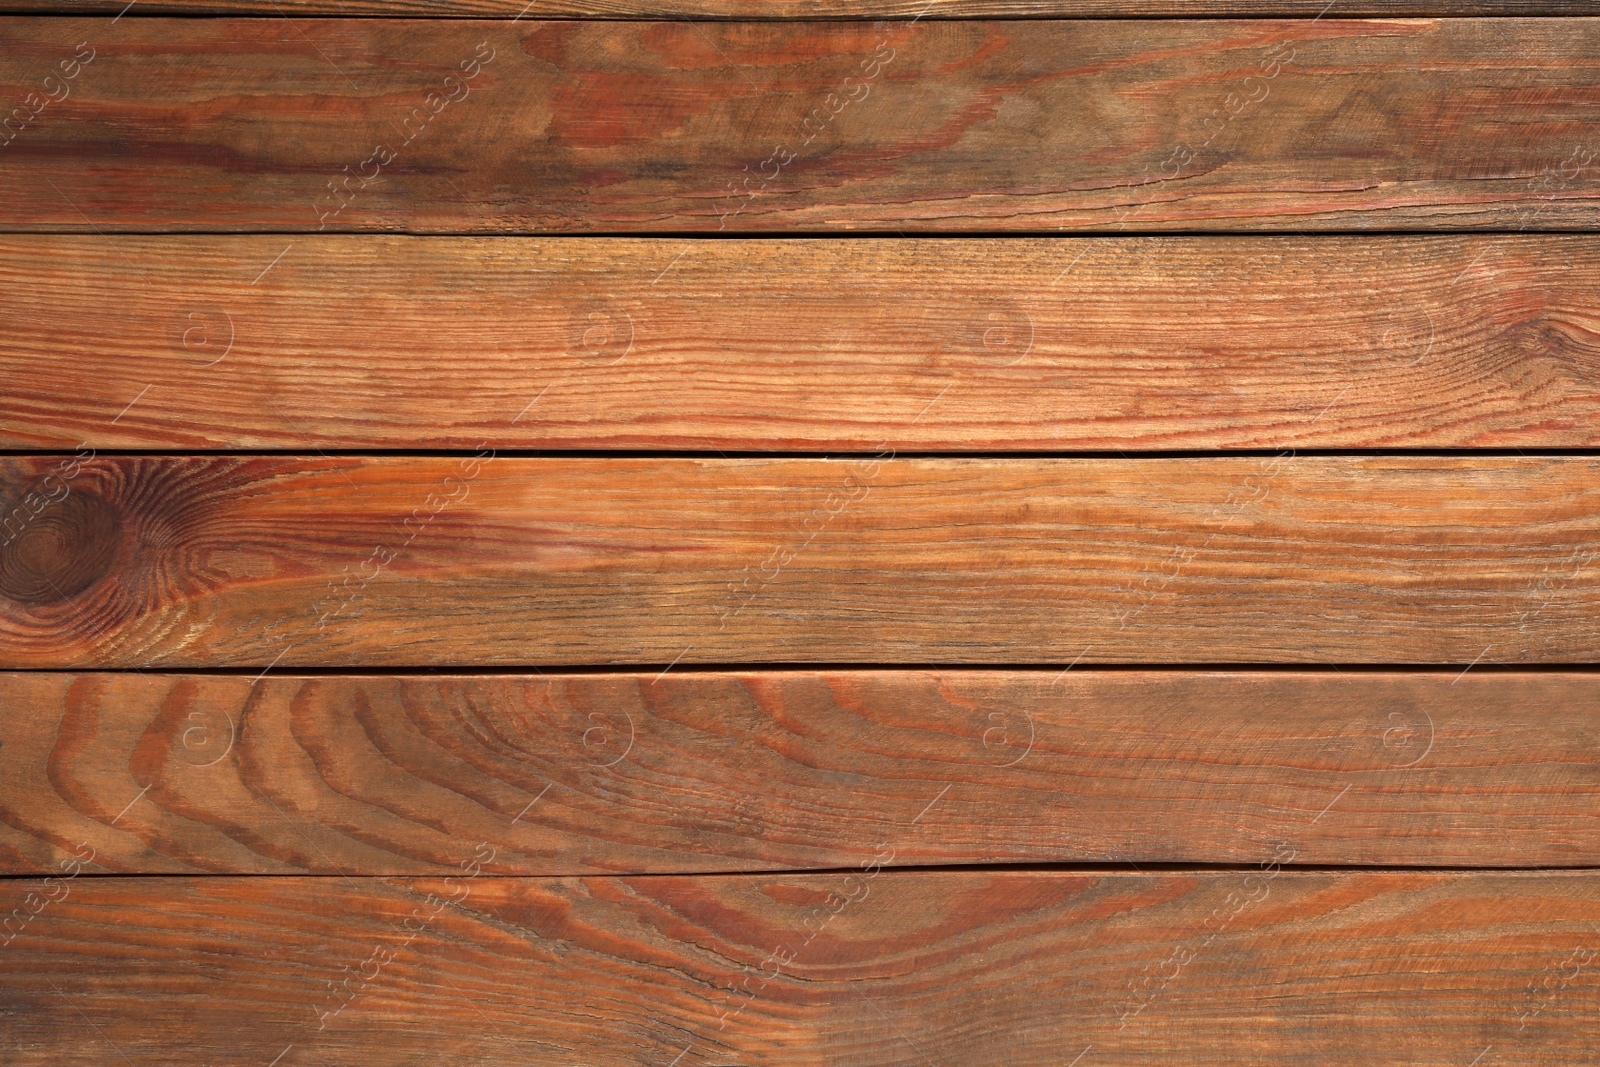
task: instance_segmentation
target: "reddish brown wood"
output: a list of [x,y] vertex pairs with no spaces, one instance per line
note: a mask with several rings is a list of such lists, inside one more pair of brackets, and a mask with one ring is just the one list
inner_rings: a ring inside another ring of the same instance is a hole
[[[1320,16],[1331,8],[1328,0],[1090,0],[537,0],[531,7],[526,0],[138,0],[137,13],[210,13],[282,17],[289,15],[472,17],[501,17],[653,19],[931,19],[989,17],[1056,18]],[[1335,8],[1339,17],[1546,15],[1589,15],[1595,12],[1593,0],[1339,0]],[[0,9],[8,12],[72,13],[119,13],[127,0],[5,0]]]
[[892,825],[916,823],[922,831],[897,849],[894,865],[1013,862],[1254,862],[1272,840],[1294,839],[1300,863],[1492,866],[1594,865],[1600,679],[1588,674],[1085,673],[1077,672],[779,672],[522,676],[261,678],[170,675],[0,674],[0,743],[10,767],[0,786],[0,871],[48,874],[81,843],[96,850],[98,869],[132,873],[193,872],[394,875],[454,872],[462,842],[485,840],[496,850],[495,873],[531,875],[854,867]]
[[687,241],[372,237],[91,237],[23,235],[0,239],[0,380],[0,446],[156,449],[473,447],[874,450],[883,442],[927,450],[1416,447],[1582,447],[1600,444],[1600,251],[1584,236]]
[[15,667],[674,664],[746,662],[1046,664],[1244,662],[1513,663],[1593,661],[1600,653],[1600,460],[1588,458],[1375,458],[1270,456],[1202,459],[631,459],[494,457],[459,458],[14,458],[0,461],[6,543],[0,546],[0,665]]
[[[1451,1065],[1596,1062],[1600,674],[1490,670],[1490,664],[1592,664],[1600,653],[1600,457],[1299,457],[1287,448],[1590,448],[1600,419],[1596,257],[1587,238],[1527,234],[1599,224],[1600,19],[1361,20],[1352,13],[1585,12],[1574,0],[1359,0],[1294,21],[934,21],[964,15],[1310,14],[1299,0],[1239,11],[1236,0],[954,0],[913,13],[891,0],[552,0],[539,15],[661,16],[674,22],[539,22],[499,0],[153,0],[168,11],[271,14],[248,18],[0,19],[0,448],[57,453],[0,459],[0,667],[0,707],[0,1065],[668,1065]],[[1217,238],[1214,231],[1505,230],[1478,236]],[[897,240],[694,242],[706,234],[850,230]],[[1431,664],[1430,671],[1197,670],[1227,663]],[[515,449],[697,449],[679,458],[513,457]],[[1100,458],[894,458],[913,451],[1099,450]],[[1109,238],[911,241],[908,234],[1071,231]],[[704,458],[724,449],[854,451],[841,460]],[[500,15],[480,22],[298,18],[326,13]],[[1129,458],[1127,449],[1244,449],[1251,457]],[[323,451],[458,449],[449,459],[323,455]],[[1572,867],[1577,871],[1326,869],[1330,866]],[[685,17],[850,18],[827,23],[684,22]],[[498,667],[514,673],[382,673],[404,667]],[[106,455],[261,448],[267,456]],[[678,232],[664,241],[556,235]],[[814,670],[780,664],[949,665]]]
[[834,231],[1279,230],[1385,228],[1587,229],[1597,225],[1600,22],[1561,19],[1323,20],[854,22],[743,24],[254,19],[3,20],[0,24],[0,80],[22,115],[1,155],[0,230],[405,231],[409,232]]
[[[474,843],[465,840],[456,879],[404,881],[285,878],[88,878],[0,883],[0,909],[25,908],[29,892],[44,905],[0,952],[1,1052],[16,1067],[64,1067],[98,1063],[346,1065],[381,1049],[384,1063],[588,1065],[864,1064],[1145,1065],[1175,1056],[1186,1065],[1377,1063],[1462,1067],[1488,1048],[1503,1062],[1584,1063],[1594,1058],[1590,1022],[1600,1008],[1594,925],[1600,882],[1594,874],[1287,872],[1277,865],[1295,846],[1280,842],[1243,870],[1203,873],[897,873],[869,865],[831,874],[527,880],[474,876]],[[887,825],[879,857],[896,853],[921,830]]]

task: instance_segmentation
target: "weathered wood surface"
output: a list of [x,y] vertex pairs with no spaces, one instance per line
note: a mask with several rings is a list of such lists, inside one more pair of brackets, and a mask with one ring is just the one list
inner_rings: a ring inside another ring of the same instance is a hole
[[[520,880],[473,874],[487,849],[463,840],[457,878],[388,882],[331,878],[79,878],[0,883],[4,913],[41,906],[0,951],[0,1050],[14,1067],[70,1067],[92,1063],[348,1065],[381,1050],[385,1064],[495,1065],[955,1064],[1024,1067],[1170,1062],[1180,1048],[1184,1065],[1382,1063],[1461,1067],[1472,1062],[1575,1064],[1595,1062],[1592,1022],[1600,1008],[1595,924],[1600,878],[1588,873],[1288,872],[1278,865],[1295,847],[1281,841],[1245,869],[1209,873],[895,872],[868,865],[830,874]],[[878,856],[897,852],[919,829],[889,830]]]
[[[775,19],[873,19],[1166,17],[1173,18],[1299,16],[1374,17],[1596,15],[1596,0],[1335,0],[1132,0],[532,0],[330,0],[138,0],[135,12],[187,14],[206,13],[276,17],[309,15],[459,18],[708,19],[768,20]],[[128,6],[127,0],[5,0],[0,9],[9,12],[116,14]]]
[[1410,447],[1586,447],[1600,443],[1600,249],[1586,235],[1338,237],[685,241],[373,237],[123,237],[25,235],[0,238],[0,445],[21,448],[474,448],[873,449],[881,443],[938,451]]
[[0,461],[7,540],[0,548],[0,666],[50,668],[775,663],[981,664],[1154,663],[1575,663],[1600,657],[1600,459],[1584,457],[1258,457],[1109,459],[885,459],[512,458],[484,454],[460,458],[152,457],[14,457]]
[[745,24],[137,18],[110,21],[9,18],[0,23],[0,75],[15,121],[0,155],[0,230],[406,231],[411,232],[832,231],[1278,230],[1388,228],[1586,229],[1600,224],[1600,21],[1559,19],[1142,21],[932,21]]
[[455,871],[462,841],[487,841],[496,851],[494,874],[553,875],[843,868],[860,864],[895,826],[920,826],[898,849],[893,865],[1013,862],[1253,863],[1276,840],[1293,838],[1300,863],[1477,866],[1599,865],[1600,676],[1585,674],[1076,672],[801,672],[435,677],[235,677],[129,674],[0,674],[0,743],[9,767],[0,785],[0,869],[9,874],[54,872],[79,843],[95,849],[99,871],[431,875]]

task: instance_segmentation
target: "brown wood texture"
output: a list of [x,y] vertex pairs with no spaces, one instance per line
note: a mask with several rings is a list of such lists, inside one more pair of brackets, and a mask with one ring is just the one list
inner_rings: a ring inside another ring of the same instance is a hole
[[0,83],[15,110],[0,158],[0,230],[406,231],[410,232],[823,231],[1285,230],[1367,228],[1587,229],[1599,223],[1600,22],[1582,19],[1351,20],[937,22],[728,24],[244,19],[0,20]]
[[0,548],[0,666],[50,668],[774,663],[1573,663],[1600,656],[1600,459],[1584,457],[1255,457],[1088,459],[758,459],[507,457],[484,453],[461,458],[145,457],[14,457],[0,461],[7,540]]
[[555,875],[845,868],[861,864],[896,826],[918,825],[891,865],[1007,863],[1253,863],[1277,840],[1292,838],[1303,865],[1600,866],[1600,674],[1075,672],[885,671],[425,677],[233,677],[133,674],[0,674],[0,741],[9,769],[0,786],[0,867],[8,874],[54,873],[79,844],[95,849],[97,870],[132,873],[416,875],[454,873],[463,841],[485,841],[496,850],[493,874]]
[[881,443],[937,451],[1410,447],[1586,447],[1600,441],[1600,252],[1587,235],[1482,236],[690,241],[621,238],[175,237],[20,235],[0,239],[0,380],[0,445],[19,448],[475,448],[874,449]]
[[[1577,1065],[1597,1062],[1592,1023],[1600,1009],[1595,923],[1600,887],[1595,873],[1288,872],[1278,865],[1295,847],[1282,841],[1245,869],[1208,873],[888,872],[874,865],[830,874],[520,880],[473,874],[483,847],[464,840],[457,878],[391,882],[298,878],[68,878],[0,883],[0,909],[30,915],[0,952],[0,1049],[13,1067],[71,1067],[91,1063],[342,1065],[381,1055],[391,1065],[722,1065],[943,1064],[1052,1067],[1180,1061],[1198,1067],[1380,1063],[1459,1067],[1478,1062]],[[884,857],[919,832],[911,826],[880,845]]]
[[[1088,18],[1163,17],[1172,18],[1349,17],[1582,16],[1600,13],[1595,0],[1334,0],[1103,0],[532,0],[329,0],[138,0],[135,13],[224,14],[271,17],[332,16],[546,19],[834,20],[853,19]],[[0,13],[117,14],[129,6],[126,0],[0,0]]]
[[[1173,18],[1294,16],[1383,17],[1559,15],[1580,16],[1600,13],[1595,0],[1127,0],[187,0],[185,0],[137,0],[137,13],[209,13],[278,17],[307,15],[472,18],[696,19],[871,19],[1168,17]],[[92,14],[117,14],[128,6],[127,0],[0,0],[0,12]]]

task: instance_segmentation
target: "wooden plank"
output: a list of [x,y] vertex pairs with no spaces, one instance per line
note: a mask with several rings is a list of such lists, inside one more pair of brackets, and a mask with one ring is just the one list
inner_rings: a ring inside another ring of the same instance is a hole
[[0,380],[0,445],[23,448],[272,449],[430,447],[865,450],[893,440],[898,447],[945,451],[1435,447],[1587,447],[1600,441],[1600,251],[1588,236],[875,240],[676,241],[377,237],[91,237],[26,235],[0,239]]
[[888,827],[917,824],[889,865],[1018,862],[1253,863],[1276,841],[1293,838],[1300,864],[1539,866],[1600,864],[1594,788],[1600,677],[1587,674],[1403,674],[1079,672],[887,671],[420,677],[0,674],[0,742],[9,764],[0,786],[0,867],[5,875],[54,873],[82,845],[95,850],[96,870],[135,873],[418,875],[455,873],[462,842],[488,842],[495,874],[544,875],[848,868],[869,860]]
[[[136,14],[227,14],[265,16],[354,16],[484,18],[514,18],[534,12],[539,18],[784,20],[801,19],[1091,18],[1150,17],[1211,18],[1321,15],[1330,8],[1328,0],[996,0],[538,0],[532,8],[525,0],[138,0]],[[1376,17],[1590,15],[1595,12],[1594,0],[1339,0],[1336,8],[1339,18]],[[0,11],[48,14],[117,14],[127,5],[124,0],[5,0]]]
[[[1047,1067],[1180,1062],[1186,1065],[1383,1063],[1462,1067],[1491,1047],[1497,1062],[1592,1063],[1592,1021],[1600,1007],[1594,927],[1600,884],[1595,873],[1293,872],[1279,866],[1295,847],[1282,842],[1245,869],[1210,873],[888,872],[874,865],[831,874],[527,880],[474,876],[474,844],[463,841],[457,878],[394,882],[296,878],[80,878],[0,883],[0,908],[27,912],[30,895],[42,908],[13,935],[0,970],[0,1048],[15,1067],[67,1067],[95,1063],[349,1065],[380,1047],[388,1064],[693,1064],[948,1064]],[[908,827],[892,830],[880,856],[919,832]]]
[[0,550],[0,666],[50,668],[775,663],[1533,663],[1592,662],[1600,653],[1600,459],[1588,457],[1235,457],[1188,459],[755,459],[513,458],[484,453],[461,458],[149,457],[14,457],[0,461],[8,541]]
[[409,232],[830,231],[1278,230],[1388,228],[1589,229],[1599,224],[1600,23],[1589,20],[934,21],[739,24],[128,18],[119,21],[10,18],[0,22],[0,87],[24,108],[0,157],[8,194],[0,206],[0,230],[404,231]]

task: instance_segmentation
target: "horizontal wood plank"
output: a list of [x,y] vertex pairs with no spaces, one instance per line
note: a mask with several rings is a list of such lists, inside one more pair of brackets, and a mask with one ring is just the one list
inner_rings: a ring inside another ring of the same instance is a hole
[[0,547],[0,666],[49,668],[780,663],[1573,663],[1600,657],[1600,458],[1252,457],[1129,459],[753,459],[515,458],[484,452],[460,458],[27,456],[0,460],[6,540]]
[[[947,1064],[1046,1067],[1166,1063],[1181,1039],[1183,1065],[1382,1063],[1463,1067],[1492,1047],[1498,1063],[1592,1063],[1600,989],[1594,975],[1600,876],[1590,873],[1291,872],[1279,865],[1295,848],[1279,842],[1247,869],[1214,873],[892,872],[868,865],[834,874],[520,880],[477,874],[485,848],[464,840],[457,878],[393,882],[295,878],[68,878],[0,883],[0,907],[17,918],[0,967],[0,1049],[14,1067],[76,1067],[83,1063],[347,1065],[379,1049],[392,1065],[637,1064]],[[879,848],[887,857],[920,830],[904,826]]]
[[1588,229],[1600,224],[1600,22],[1586,19],[866,22],[734,24],[333,19],[260,19],[0,20],[0,85],[15,104],[1,157],[0,230],[408,231],[415,232],[832,231],[1278,230],[1388,228]]
[[1600,444],[1600,258],[1593,239],[1575,235],[1500,236],[684,241],[615,238],[179,237],[20,236],[0,238],[0,380],[0,445],[21,448],[272,449],[433,447],[860,450],[895,445],[937,451],[1441,447],[1585,447]]
[[[535,13],[539,18],[796,20],[811,19],[1088,18],[1104,17],[1245,18],[1324,15],[1330,8],[1329,0],[537,0],[531,7],[526,0],[139,0],[135,14],[227,14],[264,16],[363,16],[461,18],[513,18]],[[1579,16],[1595,14],[1594,0],[1338,0],[1338,17],[1400,17],[1558,15]],[[18,13],[63,14],[118,14],[127,0],[4,0],[0,10]]]
[[235,677],[135,674],[0,674],[0,740],[9,768],[0,783],[0,874],[53,874],[80,844],[94,849],[96,872],[408,875],[455,873],[463,841],[487,841],[495,874],[555,875],[845,868],[862,864],[897,826],[917,825],[888,866],[1032,862],[1253,863],[1278,840],[1294,839],[1298,864],[1599,867],[1600,677],[1587,674],[1399,674],[1079,672],[801,672],[429,677]]

